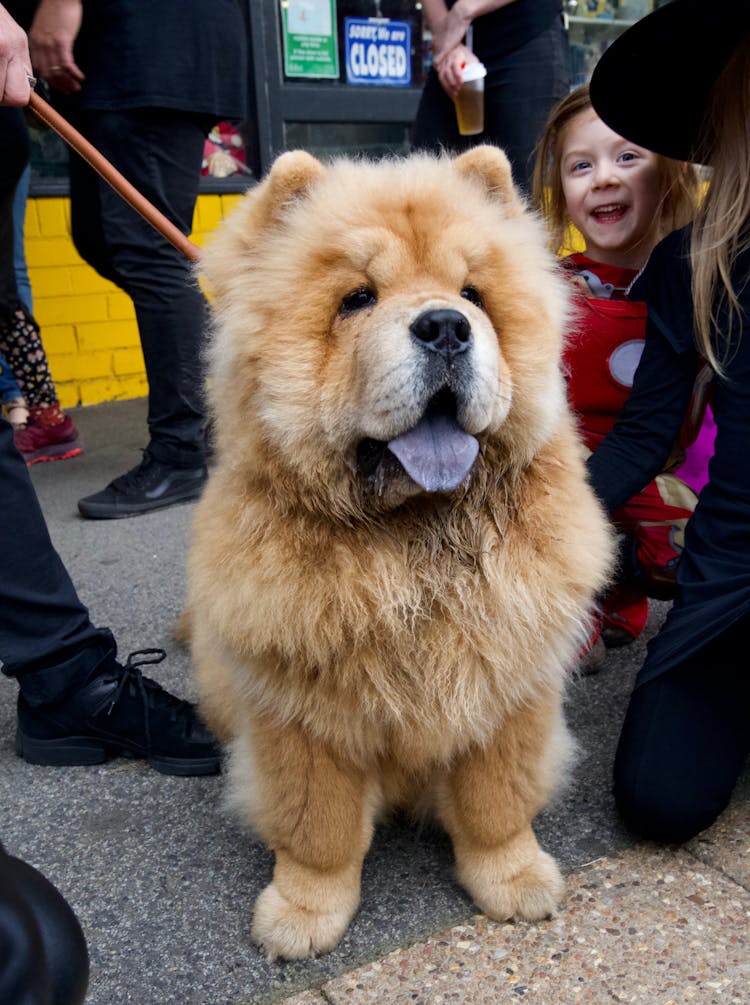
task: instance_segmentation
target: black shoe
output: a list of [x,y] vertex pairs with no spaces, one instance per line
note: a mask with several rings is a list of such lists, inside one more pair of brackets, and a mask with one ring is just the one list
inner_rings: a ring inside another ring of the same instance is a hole
[[599,673],[603,668],[606,662],[607,655],[605,646],[600,635],[594,643],[578,660],[577,669],[578,674],[582,676],[592,676]]
[[618,648],[633,644],[637,638],[623,628],[613,627],[606,627],[602,629],[601,637],[607,649],[612,648]]
[[115,479],[104,490],[79,500],[78,509],[82,516],[92,519],[116,519],[137,515],[199,498],[207,478],[207,469],[205,465],[188,469],[177,468],[158,462],[146,448],[141,463],[125,474]]
[[196,715],[194,706],[173,696],[154,681],[142,675],[139,666],[161,662],[167,654],[161,649],[148,649],[132,653],[124,667],[111,655],[101,664],[94,676],[60,704],[34,707],[19,693],[16,753],[30,763],[48,765],[88,765],[101,763],[120,754],[147,759],[150,765],[164,774],[188,776],[214,774],[220,770],[221,756],[217,741]]

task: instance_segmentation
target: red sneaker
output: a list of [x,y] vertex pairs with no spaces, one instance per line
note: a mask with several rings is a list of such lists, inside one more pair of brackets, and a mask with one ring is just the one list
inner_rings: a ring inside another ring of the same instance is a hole
[[78,432],[70,417],[66,415],[62,423],[46,426],[32,421],[26,427],[16,430],[14,434],[14,443],[28,466],[40,462],[66,459],[79,455],[83,449],[78,438]]

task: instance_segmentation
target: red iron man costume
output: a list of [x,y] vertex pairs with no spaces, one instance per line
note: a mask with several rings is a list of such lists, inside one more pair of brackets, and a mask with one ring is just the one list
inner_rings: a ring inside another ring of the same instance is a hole
[[[563,260],[575,288],[572,332],[563,354],[570,403],[578,416],[583,440],[593,452],[614,424],[627,399],[643,349],[647,311],[645,303],[626,300],[627,290],[638,272],[593,261],[580,253]],[[617,583],[603,603],[601,630],[608,644],[623,644],[637,637],[644,629],[648,615],[648,596],[670,596],[676,565],[682,549],[684,528],[694,508],[697,496],[675,476],[663,473],[612,515],[616,527],[628,537],[624,539],[639,574]]]

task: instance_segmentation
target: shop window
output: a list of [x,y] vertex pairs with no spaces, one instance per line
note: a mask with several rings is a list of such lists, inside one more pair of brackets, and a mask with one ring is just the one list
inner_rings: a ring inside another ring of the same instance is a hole
[[423,32],[422,3],[414,0],[280,0],[280,25],[284,63],[284,80],[288,83],[302,83],[306,80],[329,81],[333,84],[366,85],[422,88],[426,73],[426,47]]
[[608,46],[625,29],[660,5],[652,0],[567,0],[564,4],[569,24],[571,86],[576,87],[588,81],[598,60]]
[[[244,124],[219,123],[213,128],[206,141],[201,174],[203,179],[201,188],[205,191],[240,191],[255,177],[254,166],[257,162],[257,152],[254,146],[254,131],[246,128]],[[26,112],[29,131],[32,195],[55,195],[67,193],[70,151],[67,143],[31,111]],[[38,86],[42,97],[49,101],[49,94]]]
[[46,181],[57,182],[58,188],[62,181],[67,188],[69,153],[67,145],[55,132],[31,112],[27,111],[27,123],[29,129],[31,182],[35,183],[41,180]]
[[[248,82],[250,114],[246,126],[217,125],[206,145],[201,182],[202,191],[240,191],[262,175],[282,148],[304,148],[322,157],[340,153],[362,153],[375,157],[409,152],[409,130],[431,62],[431,41],[420,0],[242,0],[247,6],[248,28],[257,58]],[[624,29],[668,0],[562,0],[569,25],[571,86],[586,82],[603,51]],[[65,143],[43,124],[30,115],[32,188],[33,195],[58,194],[67,191],[69,152]]]
[[212,129],[206,140],[201,173],[203,178],[221,179],[241,177],[252,178],[254,173],[248,162],[249,148],[248,138],[242,126],[237,124],[221,122]]
[[408,154],[410,147],[409,126],[398,123],[370,123],[336,122],[317,123],[289,122],[284,125],[286,145],[289,149],[304,149],[323,160],[339,155],[344,151],[354,149],[362,155],[375,158],[393,154]]

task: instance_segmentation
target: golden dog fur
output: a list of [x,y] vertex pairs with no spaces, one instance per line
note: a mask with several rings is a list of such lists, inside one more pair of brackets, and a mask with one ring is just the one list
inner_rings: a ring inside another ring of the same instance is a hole
[[[593,598],[606,582],[611,556],[609,525],[586,483],[579,442],[567,408],[559,361],[567,309],[566,291],[540,229],[513,189],[507,159],[497,148],[478,147],[455,159],[420,156],[375,164],[342,160],[325,166],[303,151],[284,154],[228,220],[204,255],[203,270],[216,302],[210,390],[217,433],[217,462],[195,516],[189,567],[188,607],[202,713],[228,747],[231,798],[275,854],[274,878],[255,903],[252,935],[271,957],[295,958],[333,949],[358,907],[361,867],[378,813],[390,806],[432,811],[452,837],[459,879],[482,911],[495,918],[541,919],[556,910],[563,886],[556,862],[539,848],[531,826],[565,765],[568,743],[561,707],[565,676],[581,647]],[[449,422],[478,443],[476,460],[458,485],[421,486],[385,445],[417,425],[436,402],[456,414]],[[452,334],[447,350],[435,342],[446,318]]]

